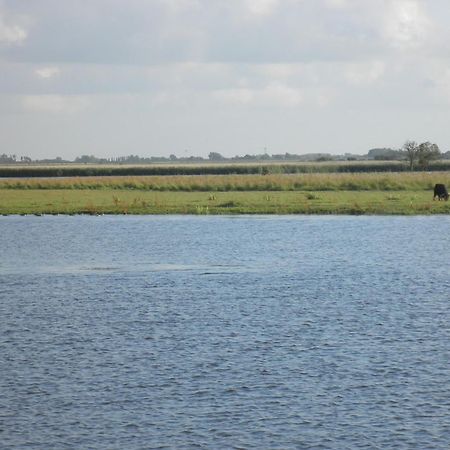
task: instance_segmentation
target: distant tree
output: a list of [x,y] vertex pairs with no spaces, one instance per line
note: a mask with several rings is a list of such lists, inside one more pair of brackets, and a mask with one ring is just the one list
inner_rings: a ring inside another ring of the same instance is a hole
[[414,141],[409,141],[408,139],[403,146],[403,151],[406,158],[409,163],[409,165],[411,172],[414,168],[414,165],[418,158],[418,148],[419,148],[418,144]]
[[177,160],[177,156],[173,154],[170,154],[169,158],[171,161],[175,161]]
[[437,144],[433,144],[429,142],[424,142],[418,146],[417,153],[418,159],[418,163],[421,168],[424,169],[428,168],[430,161],[434,160],[439,159],[441,153],[439,148]]
[[0,163],[15,163],[16,161],[16,155],[11,155],[3,154],[1,155],[0,156]]
[[209,160],[214,161],[220,161],[225,159],[220,153],[214,152],[210,152],[208,156]]
[[[332,158],[329,156],[323,155],[318,157],[314,160],[318,162],[323,162],[332,161]],[[349,160],[348,157],[347,160]]]
[[82,155],[82,156],[75,158],[74,162],[79,163],[94,163],[98,162],[98,158],[97,158],[93,155]]
[[370,161],[370,159],[377,160],[400,160],[404,159],[401,151],[392,149],[390,148],[375,148],[370,150],[369,151],[367,155],[367,156]]
[[[301,155],[297,154],[291,154],[287,152],[285,154],[285,159],[288,160],[299,160],[301,159]],[[311,160],[315,159],[315,158],[319,156],[313,154]]]

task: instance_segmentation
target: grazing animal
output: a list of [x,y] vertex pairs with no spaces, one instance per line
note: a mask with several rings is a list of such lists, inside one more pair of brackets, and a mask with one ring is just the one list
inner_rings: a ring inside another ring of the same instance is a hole
[[435,198],[437,197],[439,201],[443,199],[448,202],[449,196],[446,186],[443,184],[436,184],[435,183],[433,200],[437,199]]

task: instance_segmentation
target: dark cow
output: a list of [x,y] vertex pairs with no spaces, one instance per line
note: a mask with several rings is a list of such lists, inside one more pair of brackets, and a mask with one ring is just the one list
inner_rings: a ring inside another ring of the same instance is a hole
[[433,200],[437,199],[435,198],[437,197],[439,201],[443,199],[446,201],[448,201],[449,197],[449,195],[445,185],[443,184],[436,184],[434,188],[434,195]]

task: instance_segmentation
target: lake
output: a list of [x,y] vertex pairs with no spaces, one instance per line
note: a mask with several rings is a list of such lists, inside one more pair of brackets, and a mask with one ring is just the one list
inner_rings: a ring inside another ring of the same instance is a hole
[[444,449],[450,448],[450,217],[298,217],[290,216],[184,217],[176,216],[26,217],[0,217],[0,445],[2,449]]

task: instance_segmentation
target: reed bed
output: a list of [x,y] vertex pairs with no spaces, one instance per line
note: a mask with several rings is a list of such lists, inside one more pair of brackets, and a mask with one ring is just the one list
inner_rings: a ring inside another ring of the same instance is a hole
[[[116,165],[87,164],[83,165],[75,164],[41,165],[36,164],[26,165],[0,165],[0,177],[67,177],[78,176],[82,177],[97,176],[164,176],[187,175],[225,175],[240,174],[244,175],[255,174],[291,174],[314,173],[359,173],[382,172],[406,172],[410,170],[406,161],[344,161],[322,162],[286,162],[231,162],[213,163],[207,162],[201,163],[181,164],[177,163],[169,164]],[[450,171],[450,160],[434,161],[429,166],[428,171]]]
[[0,189],[17,190],[48,190],[52,189],[77,190],[127,190],[167,192],[217,192],[240,191],[381,191],[432,190],[435,183],[442,183],[450,185],[450,172],[414,172],[382,173],[374,172],[372,173],[328,173],[294,174],[242,175],[142,176],[126,176],[43,178],[0,179]]

